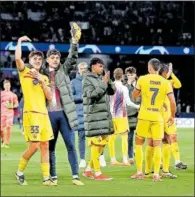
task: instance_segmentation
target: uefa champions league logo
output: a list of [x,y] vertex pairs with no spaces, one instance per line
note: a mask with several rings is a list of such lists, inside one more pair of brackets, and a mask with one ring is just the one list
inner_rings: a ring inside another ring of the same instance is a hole
[[[32,43],[28,42],[22,42],[21,45],[24,49],[25,46],[28,50],[29,51],[36,50],[36,49]],[[15,51],[16,50],[17,42],[15,45],[14,42],[10,42],[5,46],[5,50]]]
[[150,48],[147,48],[147,49],[143,46],[139,47],[136,51],[135,54],[144,54],[148,55],[149,54],[153,54],[154,50],[156,55],[157,52],[160,52],[158,53],[162,55],[165,54],[169,54],[169,53],[165,47],[161,46],[154,46]]
[[85,51],[92,51],[94,53],[101,53],[101,51],[97,45],[85,45],[84,47],[80,47],[78,50],[79,53],[83,53]]

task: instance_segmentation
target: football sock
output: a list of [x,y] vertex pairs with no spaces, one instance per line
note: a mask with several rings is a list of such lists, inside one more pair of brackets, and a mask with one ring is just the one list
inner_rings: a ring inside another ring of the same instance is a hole
[[159,146],[158,146],[154,147],[153,164],[154,162],[154,172],[155,174],[159,174],[161,161],[161,147]]
[[136,161],[136,165],[137,171],[142,172],[143,157],[143,149],[142,145],[136,145],[135,148],[136,152],[135,157]]
[[126,163],[128,162],[127,158],[128,152],[128,134],[124,134],[123,136],[122,134],[122,150],[123,158],[123,162]]
[[152,168],[153,160],[154,147],[147,145],[145,152],[145,172],[146,174],[150,173]]
[[110,156],[111,158],[115,158],[115,143],[116,135],[112,135],[109,137],[109,141],[108,144]]
[[42,171],[43,175],[43,179],[46,180],[48,179],[50,174],[49,171],[49,163],[44,162],[46,163],[41,163]]
[[163,171],[165,172],[169,172],[170,161],[171,151],[171,145],[169,144],[163,144],[162,147],[162,152],[163,166]]
[[22,157],[21,157],[18,168],[18,171],[23,173],[28,163],[28,160],[27,160]]
[[176,162],[177,160],[176,164],[179,160],[180,163],[180,154],[179,149],[178,142],[174,142],[172,143],[171,144],[171,149],[173,156],[175,160]]
[[99,157],[101,153],[99,151],[99,147],[95,145],[91,145],[91,159],[93,163],[93,165],[95,172],[99,172],[100,170],[100,166]]

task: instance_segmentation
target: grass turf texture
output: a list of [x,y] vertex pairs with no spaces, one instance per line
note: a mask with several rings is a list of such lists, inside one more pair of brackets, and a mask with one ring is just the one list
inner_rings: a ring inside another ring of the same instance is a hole
[[[112,176],[115,180],[106,182],[89,180],[84,177],[80,176],[81,180],[86,184],[83,186],[73,186],[71,180],[72,180],[71,173],[67,158],[67,152],[64,146],[61,136],[59,137],[56,151],[57,157],[57,171],[59,180],[57,187],[50,187],[42,186],[42,175],[40,163],[40,153],[35,154],[27,166],[25,173],[26,179],[29,185],[27,186],[22,186],[18,185],[14,176],[21,155],[27,146],[24,141],[24,138],[19,131],[18,126],[14,126],[11,140],[10,149],[1,148],[1,196],[194,196],[194,133],[193,129],[179,129],[178,131],[181,156],[182,161],[188,165],[188,170],[179,171],[174,169],[174,162],[172,157],[171,162],[171,171],[176,174],[177,174],[178,178],[174,180],[164,178],[162,182],[152,182],[152,179],[138,180],[131,180],[130,176],[136,172],[135,166],[125,167],[111,167],[109,164],[109,160],[108,149],[105,150],[105,154],[108,166],[101,171],[107,175]],[[120,137],[117,137],[116,144],[116,150],[118,161],[122,161],[121,150],[121,141]],[[89,153],[88,146],[86,150],[87,154],[86,158],[88,158]],[[82,168],[79,173],[82,174],[83,170]]]

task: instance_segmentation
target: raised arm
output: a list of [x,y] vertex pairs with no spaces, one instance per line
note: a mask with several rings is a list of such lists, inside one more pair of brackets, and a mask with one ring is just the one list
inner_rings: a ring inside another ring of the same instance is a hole
[[71,70],[75,69],[75,65],[77,64],[78,54],[78,43],[80,39],[81,35],[81,30],[79,26],[75,23],[73,23],[71,27],[71,32],[72,40],[71,38],[70,50],[69,54],[66,60],[63,65],[63,67],[66,73],[70,72]]
[[171,116],[169,119],[168,124],[171,125],[175,122],[174,121],[176,110],[176,103],[173,91],[173,89],[170,83],[168,83],[167,88],[167,96],[170,102]]
[[142,77],[140,77],[137,82],[136,87],[133,91],[132,94],[132,99],[135,100],[139,97],[141,93],[141,89]]
[[180,81],[174,73],[171,73],[171,77],[172,79],[171,80],[173,88],[178,89],[182,87],[180,86],[182,86]]
[[18,40],[15,52],[15,59],[17,68],[20,72],[24,70],[25,66],[23,61],[22,58],[22,52],[21,43],[24,41],[31,41],[30,38],[26,37],[28,36],[22,36],[24,37],[20,37]]

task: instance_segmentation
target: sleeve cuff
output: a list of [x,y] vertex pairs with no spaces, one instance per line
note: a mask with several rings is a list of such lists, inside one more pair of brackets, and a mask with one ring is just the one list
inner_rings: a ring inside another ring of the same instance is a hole
[[174,92],[170,92],[168,93],[166,94],[168,95],[173,93]]

